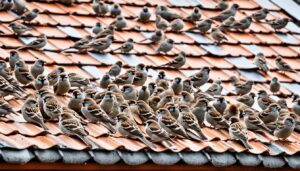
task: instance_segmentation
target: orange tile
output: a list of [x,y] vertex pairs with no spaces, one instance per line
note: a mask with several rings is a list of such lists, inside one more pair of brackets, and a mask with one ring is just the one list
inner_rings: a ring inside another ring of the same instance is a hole
[[189,57],[188,59],[187,57],[186,63],[192,68],[201,68],[205,66],[213,67],[211,66],[214,66],[210,64],[212,63],[206,62],[208,61],[203,58],[205,57]]
[[266,56],[277,56],[278,54],[279,53],[275,53],[277,52],[271,48],[269,47],[271,46],[260,46],[258,47],[262,49],[262,53]]
[[255,36],[259,39],[260,39],[261,42],[267,44],[280,44],[281,42],[281,40],[274,35],[272,34],[256,34]]
[[241,43],[249,43],[256,44],[260,43],[260,41],[257,37],[256,39],[256,35],[252,34],[243,33],[233,32],[228,32],[227,34],[229,35],[240,42]]
[[57,28],[55,27],[47,27],[44,26],[40,27],[35,27],[34,29],[40,33],[46,34],[48,38],[49,37],[53,37],[66,38],[68,35],[63,32]]
[[213,66],[213,67],[225,69],[226,67],[226,69],[230,69],[234,67],[231,63],[227,62],[224,58],[218,57],[207,57],[203,56],[202,58],[208,63],[211,65],[209,66]]
[[20,46],[24,45],[19,39],[8,37],[0,37],[0,42],[3,46],[4,44],[6,48],[14,48],[14,49]]
[[251,52],[247,51],[246,49],[241,46],[237,45],[227,45],[223,44],[222,46],[221,44],[222,49],[223,49],[229,53],[231,57],[232,56],[250,56],[252,55]]
[[92,11],[91,10],[87,10],[90,6],[87,4],[81,3],[83,4],[78,5],[66,6],[61,4],[57,4],[57,7],[61,9],[62,11],[63,9],[63,13],[75,14],[86,15],[91,15],[92,13]]
[[38,8],[40,11],[54,13],[58,14],[62,14],[66,13],[63,9],[59,7],[59,4],[52,3],[54,4],[48,3],[34,2],[30,4],[34,5],[33,9],[34,8]]
[[41,25],[50,25],[48,24],[52,25],[56,25],[59,23],[53,18],[52,17],[52,16],[45,14],[39,14],[38,16],[33,22],[37,23]]
[[269,46],[280,55],[283,56],[292,57],[296,57],[298,56],[297,52],[296,52],[288,47],[282,46],[278,46],[272,45],[274,46]]
[[[76,18],[68,15],[50,15],[51,18],[61,25],[66,26],[79,26],[84,25],[80,22],[83,22],[81,16],[79,20],[77,16]],[[88,25],[88,24],[89,23],[85,24]]]
[[16,16],[11,13],[6,12],[4,11],[0,11],[0,15],[1,17],[0,21],[5,22],[9,22],[17,18],[16,17]]
[[88,54],[84,54],[72,53],[71,56],[68,57],[73,63],[89,65],[95,65],[100,64],[100,62],[94,58],[93,58],[89,55]]

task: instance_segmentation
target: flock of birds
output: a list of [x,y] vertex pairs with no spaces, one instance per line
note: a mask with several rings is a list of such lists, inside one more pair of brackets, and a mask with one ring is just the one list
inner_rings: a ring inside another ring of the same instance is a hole
[[[248,130],[264,133],[268,132],[283,140],[289,137],[294,130],[300,130],[300,99],[297,95],[293,95],[293,107],[290,111],[284,99],[276,101],[266,91],[260,90],[257,95],[252,92],[253,80],[241,80],[233,75],[230,79],[237,97],[235,103],[229,103],[221,93],[223,89],[221,80],[216,79],[205,92],[199,88],[210,80],[210,67],[204,67],[187,79],[177,77],[172,80],[167,79],[165,71],[160,71],[155,81],[146,84],[148,77],[148,67],[143,64],[128,69],[122,75],[123,63],[119,61],[112,65],[107,73],[102,77],[97,85],[86,78],[76,73],[69,73],[62,67],[57,68],[45,75],[45,61],[38,58],[30,68],[24,61],[17,51],[26,48],[41,49],[47,45],[47,37],[43,34],[26,45],[11,51],[8,62],[0,60],[0,113],[2,117],[12,114],[19,115],[4,98],[9,95],[25,101],[20,111],[23,117],[27,122],[35,124],[47,130],[46,121],[57,122],[61,131],[66,134],[76,136],[89,146],[97,148],[96,144],[88,138],[88,134],[85,130],[85,126],[88,122],[104,124],[112,135],[118,131],[124,137],[140,140],[151,148],[156,148],[155,143],[160,143],[169,148],[174,148],[173,143],[174,139],[179,138],[191,139],[198,141],[208,139],[202,131],[203,126],[208,126],[215,129],[227,129],[231,138],[242,142],[247,149],[252,148],[248,141]],[[265,20],[268,13],[268,9],[262,9],[239,21],[233,19],[239,7],[236,3],[229,7],[226,1],[220,1],[216,8],[224,10],[217,16],[201,21],[200,9],[195,7],[191,15],[184,18],[164,6],[157,6],[155,10],[157,31],[150,37],[145,40],[158,45],[157,51],[166,53],[172,49],[174,41],[164,36],[164,32],[169,28],[173,31],[181,31],[184,26],[183,20],[195,23],[195,27],[190,30],[200,30],[199,35],[209,31],[214,20],[223,22],[218,26],[211,29],[211,36],[217,43],[227,38],[222,32],[233,29],[242,30],[249,28],[253,19],[257,21]],[[100,17],[109,14],[117,19],[104,30],[99,22],[93,29],[93,34],[85,37],[76,42],[71,48],[81,51],[91,49],[102,52],[110,46],[114,40],[114,30],[118,30],[127,26],[125,18],[121,14],[121,6],[117,4],[110,5],[98,0],[93,0],[92,7],[96,15]],[[11,28],[18,36],[33,28],[27,27],[39,14],[39,9],[26,10],[26,0],[2,0],[0,4],[1,10],[13,10],[20,16],[10,23]],[[163,65],[178,69],[186,63],[186,54],[182,51],[171,61]],[[270,71],[263,53],[257,53],[253,63],[264,72]],[[277,68],[283,72],[297,72],[282,59],[279,55],[275,60]],[[279,18],[271,21],[265,21],[277,30],[285,27],[290,19]],[[145,6],[137,18],[138,22],[150,22],[151,13]],[[129,39],[118,49],[123,53],[129,53],[134,47],[134,39]],[[270,91],[274,94],[280,91],[280,82],[275,76],[270,83]],[[59,102],[57,96],[70,97],[66,107]],[[24,91],[24,86],[34,87],[35,93],[31,94]],[[58,0],[66,5],[73,5],[73,0]],[[261,111],[257,111],[250,107],[257,101]],[[146,130],[142,131],[140,125],[144,125]]]

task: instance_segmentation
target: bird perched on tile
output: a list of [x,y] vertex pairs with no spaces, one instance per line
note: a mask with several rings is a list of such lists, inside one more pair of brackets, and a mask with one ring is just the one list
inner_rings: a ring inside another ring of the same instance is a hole
[[117,130],[121,133],[121,135],[127,138],[138,139],[148,146],[149,147],[155,149],[156,147],[153,143],[148,140],[147,139],[138,126],[124,114],[120,114],[116,116],[118,121],[116,126]]
[[222,83],[220,79],[218,79],[214,81],[212,85],[211,83],[211,86],[204,92],[212,96],[221,95],[221,93],[223,89]]
[[206,137],[201,130],[200,125],[199,127],[198,121],[194,114],[191,111],[189,107],[189,106],[184,105],[180,105],[179,107],[179,111],[180,111],[179,115],[177,119],[179,123],[183,126],[187,133],[190,138],[197,140],[204,140],[208,139]]
[[223,33],[217,28],[212,28],[210,35],[211,35],[211,36],[218,45],[222,40],[224,40],[228,41],[227,37],[223,34],[225,33]]
[[12,95],[18,98],[22,98],[23,94],[22,93],[24,92],[21,92],[15,87],[11,84],[5,79],[1,76],[0,77],[0,96],[4,97],[8,95]]
[[200,20],[202,16],[200,12],[200,9],[198,7],[194,7],[194,8],[191,14],[186,17],[185,20],[192,22],[196,22]]
[[113,18],[114,17],[121,15],[122,11],[121,6],[117,3],[115,3],[111,6],[110,10],[110,14]]
[[146,102],[148,102],[148,100],[150,96],[150,92],[148,88],[146,88],[148,87],[144,85],[143,87],[142,85],[138,92],[138,100],[142,100]]
[[67,76],[69,77],[69,81],[71,85],[71,87],[86,87],[90,85],[90,80],[87,78],[79,74],[75,73],[68,73]]
[[245,82],[243,82],[240,80],[235,76],[231,76],[230,79],[231,83],[234,87],[235,91],[237,95],[244,95],[250,92],[252,88],[253,84],[253,81],[252,80],[248,80]]
[[52,119],[57,118],[62,111],[62,107],[54,95],[50,94],[43,96],[43,109],[45,113],[48,117]]
[[17,81],[22,84],[25,85],[29,84],[30,83],[34,80],[34,78],[30,73],[30,72],[26,66],[24,66],[23,61],[18,61],[15,66],[14,73],[14,75]]
[[79,90],[74,90],[72,93],[72,97],[70,99],[68,103],[68,108],[69,108],[75,111],[76,113],[81,114],[82,103],[84,98],[83,93]]
[[178,56],[176,56],[173,60],[166,63],[160,66],[169,66],[177,69],[183,66],[186,62],[186,55],[184,51],[180,51],[182,52],[179,52]]
[[179,98],[179,102],[177,103],[182,104],[184,104],[190,106],[192,105],[195,99],[193,95],[194,94],[189,93],[185,91],[182,91],[180,94]]
[[183,91],[188,91],[186,92],[192,93],[193,91],[193,81],[192,83],[191,79],[188,78],[188,79],[183,80],[182,85],[183,83]]
[[127,72],[123,74],[118,76],[118,78],[117,76],[113,82],[113,83],[120,85],[128,84],[132,84],[135,76],[135,70],[131,69],[130,69],[126,71]]
[[123,64],[121,61],[117,61],[116,63],[112,65],[108,72],[108,75],[111,76],[115,77],[119,75],[121,72]]
[[280,91],[280,82],[277,77],[273,77],[270,83],[270,91],[274,94]]
[[148,38],[144,39],[145,40],[140,41],[140,43],[144,42],[148,40],[150,41],[149,44],[160,42],[163,38],[164,36],[164,32],[161,30],[156,30],[155,33]]
[[125,18],[123,16],[119,15],[120,16],[117,16],[115,20],[111,23],[110,24],[110,25],[115,27],[116,30],[121,30],[126,27],[127,27],[127,22]]
[[138,96],[138,93],[136,89],[134,89],[134,87],[130,84],[125,84],[122,88],[121,90],[124,98],[127,100],[137,100]]
[[0,117],[4,117],[10,114],[14,114],[17,115],[19,114],[15,111],[14,110],[11,105],[7,102],[5,101],[3,97],[2,98],[0,93]]
[[264,130],[268,132],[269,132],[273,131],[269,129],[265,124],[258,116],[253,109],[249,108],[243,111],[245,126],[246,126],[248,130],[257,131]]
[[234,117],[239,118],[240,116],[240,111],[237,105],[235,104],[231,104],[224,110],[223,117],[227,120],[228,120],[232,117]]
[[36,79],[34,81],[34,86],[36,90],[39,90],[43,88],[49,88],[49,82],[46,77],[45,75],[38,75]]
[[26,94],[24,90],[23,90],[19,84],[15,79],[13,76],[13,72],[7,67],[7,63],[5,61],[1,60],[0,61],[0,76],[1,76],[14,87],[19,91],[24,93],[25,94]]
[[135,76],[133,81],[133,85],[138,86],[143,86],[147,80],[148,77],[147,68],[144,64],[141,63],[137,65],[135,71]]
[[287,62],[285,62],[281,56],[277,56],[275,60],[276,67],[281,71],[283,71],[283,73],[287,72],[291,72],[296,73],[298,72],[292,68]]
[[44,66],[45,62],[44,60],[39,59],[37,60],[36,60],[30,70],[31,75],[35,78],[37,78],[37,76],[43,74],[44,70],[45,70]]
[[228,8],[229,7],[228,3],[224,0],[220,0],[215,6],[216,9],[219,9],[224,10]]
[[106,89],[112,82],[112,81],[109,75],[108,74],[104,74],[100,80],[99,86],[101,87],[99,88]]
[[239,7],[239,5],[237,4],[233,4],[230,8],[223,11],[218,15],[214,17],[211,18],[211,19],[219,21],[223,21],[230,17],[231,16],[235,16],[236,13]]
[[110,84],[107,88],[107,91],[111,91],[112,92],[121,94],[122,93],[118,86],[119,85],[114,84]]
[[21,58],[19,54],[16,50],[12,50],[8,53],[10,54],[9,59],[9,64],[11,69],[14,70],[16,62],[19,62],[17,61],[21,60]]
[[191,31],[198,30],[202,33],[205,33],[209,31],[213,22],[212,21],[211,19],[207,19],[198,23],[196,23],[196,25],[186,31]]
[[255,20],[258,21],[266,19],[267,15],[269,12],[269,10],[265,8],[263,8],[257,11],[252,14],[251,13],[251,17]]
[[88,35],[84,37],[75,42],[72,46],[68,47],[69,48],[62,49],[62,51],[66,51],[66,50],[74,48],[75,49],[79,51],[80,52],[81,52],[87,48],[86,45],[92,41],[93,37],[90,35]]
[[259,113],[259,116],[264,123],[266,124],[274,122],[278,119],[279,115],[279,112],[280,108],[278,104],[274,103],[273,103],[269,105],[266,109]]
[[139,12],[138,21],[142,22],[146,23],[144,22],[149,22],[151,17],[151,14],[147,6],[144,6],[140,13]]
[[269,69],[267,65],[267,62],[263,53],[259,53],[257,54],[256,54],[253,62],[258,68],[259,69],[266,73],[270,70]]
[[25,25],[21,23],[17,22],[13,22],[9,24],[9,27],[13,30],[15,34],[20,35],[21,35],[28,31],[32,30],[32,28]]
[[183,88],[182,81],[181,77],[175,77],[172,83],[171,87],[175,95],[178,95],[182,92]]
[[10,22],[14,22],[18,20],[22,20],[26,23],[30,23],[32,21],[38,16],[40,11],[38,10],[40,9],[33,9],[33,10],[25,12],[26,13],[22,14],[23,15],[19,17],[12,21]]
[[170,22],[171,31],[178,32],[184,28],[184,23],[182,19],[178,18],[179,19],[176,19]]
[[109,5],[104,2],[101,1],[100,3],[99,0],[93,0],[92,4],[92,8],[96,15],[98,16],[102,16],[109,12]]
[[166,108],[175,119],[177,119],[179,115],[179,111],[177,105],[175,103],[169,102],[171,103],[167,103],[166,106],[165,104]]
[[293,107],[292,105],[293,112],[296,112],[294,113],[300,116],[300,98],[299,98],[297,99],[293,102]]
[[193,105],[191,109],[192,113],[194,114],[197,119],[199,125],[202,126],[203,126],[204,121],[206,112],[207,110],[208,103],[206,99],[198,99]]
[[212,104],[215,109],[221,114],[223,114],[225,110],[227,107],[227,103],[224,97],[222,96],[218,97],[216,99]]
[[134,42],[132,38],[129,38],[128,40],[121,45],[121,47],[117,48],[111,51],[114,51],[112,52],[120,50],[122,54],[123,53],[128,54],[130,51],[134,49]]
[[109,117],[107,113],[106,113],[102,110],[101,110],[100,106],[98,106],[94,100],[90,98],[85,98],[82,103],[83,106],[81,110],[82,114],[91,122],[95,122],[95,123],[99,121],[105,125],[109,130],[111,133],[115,133],[116,131],[113,125],[115,122]]
[[71,86],[70,79],[69,81],[69,76],[65,73],[61,73],[59,76],[57,83],[53,86],[54,91],[55,95],[65,95],[70,90]]
[[160,16],[158,14],[156,17],[156,22],[155,20],[156,26],[156,28],[160,30],[166,30],[170,25],[170,23],[166,20]]
[[0,11],[8,11],[12,9],[14,4],[13,1],[14,0],[4,0],[0,2]]
[[218,27],[218,29],[222,31],[223,32],[229,31],[232,27],[232,25],[235,21],[235,18],[232,16],[228,18],[221,23]]
[[216,111],[217,110],[213,108],[215,107],[209,106],[207,108],[207,113],[205,114],[205,118],[206,122],[207,122],[213,127],[217,129],[224,128],[228,128],[229,126],[226,120],[220,113]]
[[100,38],[104,38],[110,35],[114,35],[115,29],[116,28],[112,25],[110,25],[107,27],[102,31],[96,35],[94,36],[93,40],[99,39]]
[[234,21],[231,26],[233,28],[239,30],[244,30],[248,29],[251,25],[252,21],[252,18],[249,16],[246,17],[238,21]]
[[290,20],[287,18],[276,18],[276,19],[268,21],[267,22],[275,31],[285,28]]
[[45,124],[41,113],[40,112],[38,107],[38,103],[35,99],[29,98],[24,102],[24,103],[21,109],[21,114],[22,112],[23,117],[27,122],[36,124],[43,128],[44,130],[48,130],[48,128]]
[[210,68],[206,66],[202,68],[201,67],[200,71],[197,72],[191,76],[190,77],[191,81],[193,81],[193,87],[197,88],[198,87],[202,86],[203,85],[208,81],[210,72]]
[[284,139],[283,140],[288,138],[293,132],[295,128],[296,124],[295,120],[291,117],[289,117],[285,118],[282,122],[278,122],[277,124],[277,128],[274,131],[274,136],[275,136],[280,139]]
[[108,114],[110,114],[112,112],[113,108],[113,104],[115,100],[115,97],[113,93],[111,92],[106,92],[104,96],[104,97],[100,103],[100,106],[103,111]]
[[248,106],[248,107],[252,107],[255,101],[255,94],[253,92],[249,92],[251,93],[247,94],[237,97],[237,101],[242,103]]
[[183,126],[179,124],[177,120],[174,118],[173,117],[168,110],[164,108],[160,108],[157,112],[158,116],[158,122],[160,126],[170,134],[170,136],[174,136],[182,138],[189,138]]
[[172,11],[167,7],[166,6],[162,6],[158,5],[155,10],[155,15],[159,15],[160,16],[164,19],[168,21],[172,21],[178,18],[183,18],[180,15]]
[[233,117],[229,119],[231,120],[230,121],[229,134],[231,138],[232,139],[241,141],[246,148],[248,149],[252,149],[253,147],[252,148],[248,141],[248,136],[247,129],[240,124],[242,123],[240,123],[238,118]]
[[26,48],[41,49],[45,47],[47,44],[47,36],[44,34],[42,34],[39,36],[34,40],[30,42],[24,46],[22,46],[16,49],[18,50],[16,51]]
[[99,22],[98,21],[92,29],[93,34],[97,35],[98,34],[102,31],[103,31],[103,28],[101,23]]
[[113,35],[108,35],[107,37],[96,39],[92,41],[83,47],[94,49],[92,50],[94,50],[102,52],[110,47],[111,44],[113,43],[114,39]]
[[21,15],[26,12],[26,1],[24,0],[13,0],[14,5],[14,9],[18,15]]
[[259,90],[258,95],[257,101],[260,108],[264,110],[267,109],[268,106],[273,103],[276,103],[276,101],[271,98],[267,93],[265,90]]
[[172,39],[168,38],[166,39],[160,43],[156,51],[159,53],[161,52],[166,53],[172,50],[174,43],[174,41]]
[[166,106],[166,104],[170,103],[174,103],[174,97],[171,95],[165,95],[167,96],[161,97],[161,99],[158,104],[157,107],[160,108],[165,108]]
[[47,77],[48,80],[50,85],[53,85],[57,83],[59,75],[64,72],[65,72],[65,69],[63,67],[59,67],[55,69],[48,74]]

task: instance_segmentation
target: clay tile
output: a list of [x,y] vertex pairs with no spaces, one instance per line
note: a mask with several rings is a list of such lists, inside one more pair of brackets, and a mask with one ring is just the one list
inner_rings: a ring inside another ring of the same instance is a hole
[[81,141],[81,140],[76,137],[72,138],[69,136],[65,135],[61,135],[57,136],[49,135],[49,139],[50,138],[55,141],[58,146],[60,146],[75,150],[83,150],[88,148],[88,146]]
[[51,15],[43,14],[39,14],[38,17],[32,22],[36,22],[42,25],[48,25],[48,24],[52,25],[56,25],[59,23],[51,17],[49,16]]
[[297,143],[284,142],[278,141],[276,141],[272,144],[274,145],[278,148],[285,152],[286,154],[290,155],[294,155],[294,154],[299,152],[300,150],[300,145]]
[[[262,51],[262,53],[266,56],[276,56],[279,54],[274,50],[276,49],[274,49],[269,46],[259,46]],[[275,46],[278,47],[280,46]]]
[[0,139],[4,142],[5,145],[7,143],[8,146],[13,148],[20,149],[25,149],[33,145],[34,144],[31,144],[28,140],[27,142],[27,138],[19,134],[15,134],[15,135],[8,136],[2,135],[0,135]]
[[149,47],[149,45],[135,44],[135,51],[136,49],[137,53],[144,54],[149,54],[153,55],[156,54],[156,47],[157,49],[156,45],[155,47],[150,45]]
[[[58,4],[45,3],[37,2],[34,2],[29,4],[35,5],[34,6],[34,8],[38,8],[41,11],[46,12],[46,11],[51,13],[58,14],[64,14],[65,12],[64,10],[60,8]],[[32,7],[31,11],[33,9]]]
[[48,128],[49,128],[48,132],[52,134],[50,135],[57,135],[62,134],[62,133],[59,128],[57,124],[52,122],[47,122],[45,123]]
[[88,132],[90,136],[95,137],[99,137],[104,135],[108,135],[109,133],[108,129],[101,124],[97,124],[89,123],[85,128],[87,132]]
[[5,59],[9,57],[9,52],[8,52],[5,50],[1,48],[0,49],[0,57],[1,59]]
[[48,51],[44,53],[56,63],[59,64],[72,64],[72,60],[68,57],[60,53],[50,52],[49,53]]
[[214,151],[220,153],[227,152],[225,151],[229,150],[229,147],[222,141],[218,140],[216,141],[212,141],[206,142],[209,147],[210,148]]
[[294,132],[290,135],[292,136],[289,136],[287,140],[291,142],[299,142],[300,140],[300,134],[298,132]]
[[249,149],[249,153],[250,152],[254,154],[261,154],[270,150],[269,149],[267,146],[260,142],[254,141],[249,141],[249,143],[253,149]]
[[80,20],[74,17],[67,15],[69,16],[61,15],[51,15],[51,19],[52,18],[58,23],[61,25],[66,26],[82,26],[83,24],[79,22],[81,21],[82,23],[81,17]]
[[116,138],[112,137],[112,139],[114,139],[117,143],[122,145],[123,147],[124,145],[124,148],[130,151],[134,151],[132,152],[138,151],[142,149],[148,147],[145,144],[138,140],[136,140],[125,138]]
[[192,68],[201,68],[205,66],[207,66],[212,67],[213,65],[206,60],[205,61],[204,57],[189,57],[186,61],[187,64]]
[[270,33],[274,31],[273,30],[268,24],[263,24],[259,23],[259,24],[255,22],[252,22],[252,23],[249,29],[253,31],[254,32]]
[[64,39],[48,39],[48,43],[52,45],[52,47],[56,48],[56,50],[60,50],[59,49],[61,50],[69,47],[73,45],[74,43],[73,41]]
[[221,45],[222,48],[230,54],[230,56],[251,56],[252,54],[244,48],[242,46],[236,45]]
[[280,44],[281,42],[281,40],[274,35],[272,34],[256,34],[256,37],[260,39],[262,43],[271,44]]
[[[33,50],[28,50],[27,53],[28,51],[28,56],[31,55],[29,56],[33,58],[33,61],[37,59],[41,59],[44,60],[47,64],[51,64],[55,61],[54,60],[46,55],[46,54],[39,51]],[[23,56],[22,57],[23,59]]]
[[1,24],[0,27],[1,32],[3,32],[3,34],[8,35],[10,35],[14,33],[10,27],[6,24]]
[[116,138],[109,136],[107,137],[97,137],[99,138],[90,137],[90,139],[94,142],[102,149],[109,150],[109,151],[112,150],[116,150],[118,148],[122,146],[117,140],[116,142]]
[[285,75],[289,77],[294,81],[296,82],[300,82],[300,78],[298,74],[299,73],[293,73],[285,72],[284,76]]
[[68,58],[74,63],[87,64],[91,64],[95,65],[100,64],[100,62],[94,58],[93,58],[89,55],[88,54],[84,54],[72,53],[70,57]]
[[15,130],[16,132],[16,128],[10,123],[0,122],[0,129],[1,127],[0,132],[2,134],[7,135],[12,134]]
[[219,130],[213,129],[207,127],[203,127],[202,130],[203,134],[208,138],[208,140],[212,141],[213,140],[228,140],[229,138],[229,136],[228,131],[227,131],[220,129]]
[[16,48],[23,45],[23,43],[21,43],[21,41],[15,38],[7,37],[0,37],[0,42],[2,46],[13,48]]
[[46,34],[47,37],[53,37],[66,38],[67,36],[67,34],[66,34],[57,28],[55,27],[48,27],[42,26],[44,27],[35,27],[35,31],[36,30],[40,33]]
[[0,21],[3,22],[9,22],[15,19],[17,17],[11,13],[6,12],[4,11],[0,11],[0,15],[1,17]]
[[[153,6],[159,5],[164,6],[168,6],[172,5],[170,2],[166,1],[155,1],[155,2],[151,0],[144,0],[145,2],[152,5]],[[133,1],[135,0],[131,0]]]
[[115,34],[118,35],[125,41],[129,39],[130,38],[131,38],[135,41],[133,42],[139,42],[145,39],[145,38],[142,34],[138,32],[128,31],[121,31],[123,32],[116,31]]
[[287,57],[296,57],[298,55],[297,52],[296,52],[290,48],[285,46],[270,46],[273,50],[277,52],[279,55]]
[[207,51],[205,51],[202,47],[195,45],[189,45],[184,44],[176,46],[178,50],[178,51],[182,51],[186,52],[187,55],[195,56],[199,56],[197,57],[204,55],[208,54],[207,53]]
[[86,3],[83,3],[79,5],[66,6],[61,4],[57,4],[58,7],[62,10],[63,10],[63,13],[77,14],[84,15],[90,15],[92,14],[92,10],[90,8],[89,10],[90,6],[90,5]]
[[42,136],[30,137],[26,137],[26,140],[32,144],[33,146],[37,146],[40,149],[48,149],[57,145],[55,141],[48,136],[50,135],[44,135]]
[[147,31],[155,31],[156,25],[155,27],[155,22],[146,22],[148,23],[137,22],[136,25],[137,28],[140,28],[140,30]]
[[40,127],[30,123],[21,123],[15,122],[11,125],[14,126],[16,130],[18,130],[19,133],[23,135],[31,136],[35,136],[45,131]]
[[203,56],[204,57],[200,57],[203,59],[212,66],[217,68],[228,69],[233,68],[233,65],[225,60],[224,58],[213,57],[209,57]]
[[242,43],[250,43],[255,44],[260,43],[260,40],[255,36],[251,34],[244,33],[232,32],[228,32],[228,36],[229,35],[235,39]]
[[188,43],[190,44],[195,42],[195,41],[191,39],[191,38],[184,34],[180,33],[169,33],[171,32],[165,34],[166,36],[167,37],[173,40],[177,43]]
[[227,144],[226,145],[230,147],[231,149],[232,147],[232,151],[233,150],[238,153],[239,153],[243,152],[247,150],[243,145],[241,142],[232,140],[227,140],[229,141],[225,141],[223,142]]
[[177,141],[182,144],[187,148],[192,151],[197,152],[202,150],[207,147],[207,145],[205,141],[194,141],[187,139],[178,139]]

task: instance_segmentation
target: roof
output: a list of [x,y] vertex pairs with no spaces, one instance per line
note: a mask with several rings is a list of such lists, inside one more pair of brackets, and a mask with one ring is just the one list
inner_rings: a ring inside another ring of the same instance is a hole
[[[68,55],[60,53],[60,49],[64,49],[73,45],[74,41],[91,33],[91,29],[97,21],[106,27],[115,19],[110,16],[96,17],[92,9],[90,0],[78,0],[71,6],[66,6],[56,2],[49,2],[45,0],[28,1],[26,7],[30,10],[37,8],[41,13],[32,23],[33,30],[19,37],[13,34],[12,30],[8,27],[10,21],[16,18],[16,13],[12,11],[0,11],[0,30],[4,33],[0,34],[0,59],[8,60],[10,50],[15,49],[42,33],[48,37],[48,43],[42,52],[35,50],[21,50],[20,55],[31,66],[36,59],[42,59],[46,61],[47,73],[60,66],[64,67],[67,72],[74,72],[97,82],[108,70],[111,65],[119,60],[124,63],[126,68],[142,63],[150,67],[149,74],[149,82],[153,81],[159,71],[164,70],[170,80],[176,77],[187,78],[205,65],[212,69],[210,77],[214,80],[218,78],[222,80],[224,88],[223,94],[228,101],[234,101],[235,95],[229,81],[229,76],[236,75],[245,80],[249,79],[254,81],[253,92],[256,93],[262,89],[269,92],[269,83],[272,77],[277,76],[282,83],[282,87],[277,97],[286,99],[290,108],[292,94],[299,94],[300,78],[297,73],[288,73],[282,74],[275,66],[275,57],[280,55],[295,69],[299,72],[300,68],[300,28],[294,23],[290,21],[286,28],[275,32],[267,23],[254,22],[245,32],[237,31],[225,32],[229,40],[217,46],[209,34],[200,34],[187,30],[192,27],[192,23],[186,22],[183,31],[177,32],[167,31],[165,36],[175,41],[175,47],[165,55],[155,53],[156,46],[138,42],[148,37],[155,31],[155,21],[154,14],[149,23],[137,22],[135,17],[141,10],[143,6],[147,6],[152,13],[157,5],[165,5],[184,17],[191,13],[193,7],[201,3],[201,12],[203,20],[216,15],[221,11],[214,9],[216,0],[190,0],[186,1],[174,0],[162,0],[158,1],[146,0],[135,1],[131,0],[108,0],[107,3],[119,3],[122,8],[122,14],[129,23],[128,27],[118,31],[114,35],[115,40],[112,46],[103,53],[92,52],[80,53],[71,50]],[[28,123],[20,116],[11,115],[0,120],[0,148],[3,162],[10,163],[28,163],[35,161],[44,163],[63,162],[68,164],[94,162],[101,164],[114,164],[122,161],[130,165],[138,165],[146,163],[153,163],[163,165],[173,165],[177,163],[183,163],[189,165],[198,165],[229,166],[233,165],[254,166],[261,165],[265,167],[275,168],[284,167],[299,168],[300,134],[295,132],[285,141],[280,141],[272,135],[249,132],[249,140],[253,149],[248,150],[237,141],[231,140],[227,130],[218,130],[206,127],[202,129],[208,140],[199,142],[186,139],[177,139],[174,143],[178,150],[174,150],[158,145],[158,149],[150,149],[144,144],[139,141],[120,137],[120,134],[109,135],[107,129],[101,124],[88,123],[86,127],[90,139],[102,148],[92,150],[77,138],[64,135],[59,129],[55,122],[45,122],[50,129],[47,133],[38,126]],[[230,4],[237,3],[241,7],[236,16],[237,21],[263,7],[271,10],[267,19],[271,20],[277,17],[283,17],[292,18],[296,23],[300,20],[297,11],[300,7],[294,0],[259,0],[258,0],[229,0]],[[179,70],[166,67],[158,67],[178,54],[181,51],[185,51],[187,55],[187,63]],[[254,56],[259,52],[264,53],[271,71],[266,74],[258,70],[252,63]],[[134,50],[127,54],[112,51],[128,39],[132,38],[136,44]],[[24,102],[7,96],[6,100],[18,111]],[[57,97],[61,104],[66,105],[69,97]],[[201,88],[204,90],[212,83],[211,82]],[[33,92],[33,88],[28,87],[26,91]],[[220,23],[214,22],[213,27]]]

